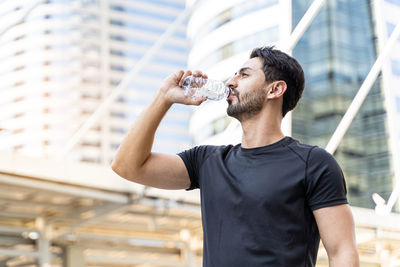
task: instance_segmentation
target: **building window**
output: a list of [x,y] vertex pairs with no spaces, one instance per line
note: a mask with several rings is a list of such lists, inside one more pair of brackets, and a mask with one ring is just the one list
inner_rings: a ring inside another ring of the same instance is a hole
[[215,26],[218,27],[219,27],[224,24],[228,22],[232,19],[232,13],[230,8],[228,9],[227,9],[221,13],[217,16],[219,21],[217,25]]
[[400,61],[396,60],[392,60],[391,63],[392,74],[396,76],[400,77]]

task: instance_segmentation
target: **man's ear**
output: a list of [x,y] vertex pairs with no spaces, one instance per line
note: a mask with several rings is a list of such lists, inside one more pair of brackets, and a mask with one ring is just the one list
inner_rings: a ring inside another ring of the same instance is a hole
[[287,89],[287,85],[285,81],[273,81],[268,87],[267,94],[267,98],[270,99],[278,98],[282,96],[285,92]]

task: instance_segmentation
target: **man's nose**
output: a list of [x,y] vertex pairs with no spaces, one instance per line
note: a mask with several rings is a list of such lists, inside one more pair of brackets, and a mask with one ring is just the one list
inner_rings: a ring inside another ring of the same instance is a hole
[[233,77],[229,78],[226,83],[226,86],[230,88],[235,88],[237,87],[237,83],[234,75]]

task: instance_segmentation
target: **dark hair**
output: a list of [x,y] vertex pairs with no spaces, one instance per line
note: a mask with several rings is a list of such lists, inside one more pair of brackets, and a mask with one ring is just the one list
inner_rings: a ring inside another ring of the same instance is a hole
[[250,55],[250,58],[259,57],[263,60],[263,69],[266,81],[270,82],[282,80],[286,82],[287,86],[287,89],[283,96],[282,115],[285,116],[287,112],[295,108],[303,92],[305,84],[304,72],[301,66],[296,59],[279,50],[275,49],[272,45],[272,47],[261,47],[253,49]]

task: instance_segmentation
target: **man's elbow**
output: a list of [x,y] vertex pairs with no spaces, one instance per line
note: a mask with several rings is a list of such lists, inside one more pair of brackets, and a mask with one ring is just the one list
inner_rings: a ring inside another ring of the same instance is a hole
[[119,163],[114,159],[111,164],[111,169],[117,174],[122,177],[123,177],[123,172],[121,167]]
[[141,179],[142,181],[143,173],[143,168],[135,166],[134,164],[130,164],[126,162],[121,162],[115,159],[114,159],[112,163],[111,164],[111,168],[115,173],[121,177],[130,181],[131,181],[142,184]]
[[119,165],[115,159],[114,159],[111,164],[111,168],[115,173],[119,174]]
[[352,248],[341,249],[333,253],[329,256],[329,266],[332,267],[346,266],[351,267],[359,267],[359,257],[357,249],[354,247],[350,247]]
[[126,179],[131,179],[133,171],[131,170],[127,170],[129,169],[125,167],[123,163],[118,162],[118,160],[114,159],[111,165],[111,169],[117,174],[122,177]]

